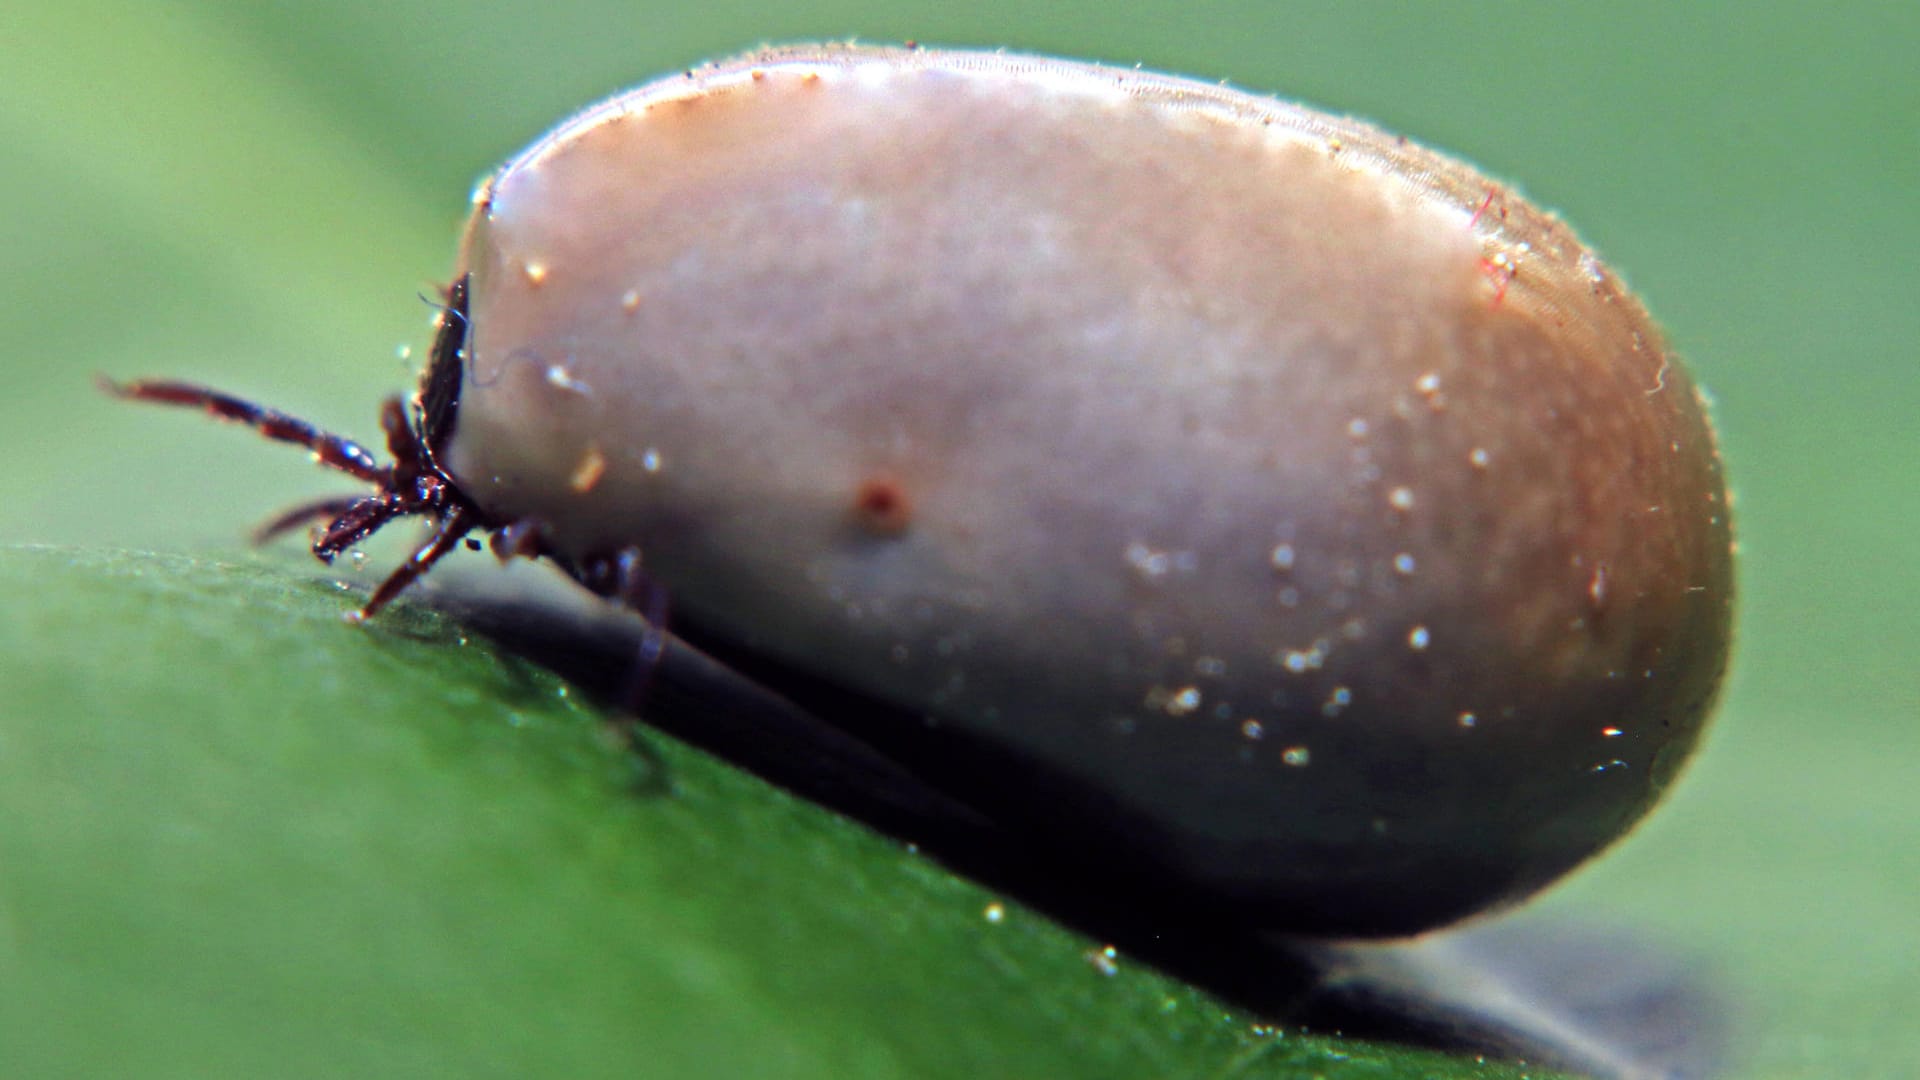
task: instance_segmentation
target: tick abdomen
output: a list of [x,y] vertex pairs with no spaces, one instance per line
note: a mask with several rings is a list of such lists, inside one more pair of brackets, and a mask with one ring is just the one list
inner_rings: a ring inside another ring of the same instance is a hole
[[1694,739],[1724,658],[1729,545],[1717,462],[1700,405],[1641,309],[1563,227],[1471,170],[1364,126],[1202,84],[1015,56],[820,48],[774,52],[656,83],[582,114],[503,169],[481,193],[461,261],[472,282],[467,378],[445,464],[465,495],[498,520],[539,519],[555,552],[578,561],[635,544],[692,621],[769,658],[869,696],[1024,784],[982,781],[978,797],[1090,851],[1304,931],[1377,933],[1416,929],[1531,890],[1614,838],[1648,807]]

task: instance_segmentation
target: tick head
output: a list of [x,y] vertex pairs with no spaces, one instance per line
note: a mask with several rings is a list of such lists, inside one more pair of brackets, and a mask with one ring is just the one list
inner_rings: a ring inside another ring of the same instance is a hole
[[433,350],[411,414],[399,396],[387,398],[381,412],[390,460],[382,463],[371,451],[347,437],[328,432],[294,416],[205,386],[170,380],[98,381],[105,392],[124,399],[201,409],[219,419],[246,424],[267,438],[306,447],[320,464],[372,485],[371,495],[332,497],[299,504],[265,522],[254,534],[259,543],[304,525],[321,524],[312,542],[313,555],[327,563],[397,519],[424,516],[436,525],[433,534],[375,590],[366,603],[349,617],[358,622],[375,614],[476,528],[490,529],[498,525],[472,503],[437,461],[455,428],[468,327],[467,280],[463,275],[448,289]]

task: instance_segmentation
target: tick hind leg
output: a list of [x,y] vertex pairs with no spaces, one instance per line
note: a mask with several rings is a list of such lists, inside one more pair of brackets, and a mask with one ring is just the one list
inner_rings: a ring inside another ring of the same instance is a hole
[[[583,586],[617,606],[639,616],[645,625],[621,704],[637,710],[644,702],[665,652],[668,642],[665,626],[668,615],[668,597],[666,589],[645,570],[640,549],[630,545],[607,555],[590,558],[568,569]],[[517,538],[511,542],[523,545],[528,542]]]
[[[628,547],[614,557],[615,593],[611,598],[614,603],[639,615],[645,623],[639,646],[621,692],[621,704],[636,717],[647,701],[658,673],[663,664],[667,643],[668,594],[666,588],[643,569],[638,547]],[[645,739],[633,722],[629,721],[618,726],[624,742],[633,752],[645,770],[636,777],[637,786],[650,793],[667,794],[672,792],[672,780],[664,761]]]
[[496,529],[490,539],[490,549],[503,563],[518,558],[551,558],[581,586],[618,608],[640,616],[644,626],[629,669],[613,681],[611,703],[619,714],[609,726],[622,745],[634,752],[644,770],[636,779],[636,786],[653,793],[672,790],[664,762],[642,738],[633,721],[645,707],[667,651],[668,594],[666,588],[644,570],[640,549],[636,545],[576,562],[556,555],[546,546],[544,524],[533,519],[519,519]]
[[[577,581],[596,594],[639,616],[643,626],[630,668],[618,684],[614,705],[623,715],[614,725],[614,733],[627,748],[632,750],[643,770],[636,777],[636,787],[656,795],[672,791],[672,779],[658,753],[642,738],[633,722],[647,702],[666,656],[666,587],[646,572],[637,548],[626,548],[571,568]],[[522,538],[511,538],[511,544],[527,544]]]
[[639,549],[627,547],[616,558],[617,589],[613,598],[615,603],[636,613],[644,620],[645,626],[628,690],[628,701],[637,706],[644,700],[663,658],[667,643],[665,626],[668,616],[668,594],[666,588],[643,569]]
[[642,635],[633,656],[633,665],[623,680],[616,704],[626,711],[638,714],[645,705],[667,649],[668,594],[666,588],[645,570],[641,552],[637,546],[629,546],[606,555],[590,558],[568,569],[584,587],[615,605],[640,617],[643,623]]

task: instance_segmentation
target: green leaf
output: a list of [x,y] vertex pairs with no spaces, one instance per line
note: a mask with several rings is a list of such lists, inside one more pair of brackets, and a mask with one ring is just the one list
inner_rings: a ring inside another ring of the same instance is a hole
[[[1916,6],[1829,4],[1816,18],[1793,4],[1719,10],[1641,0],[1600,5],[485,3],[337,0],[324,6],[202,0],[0,4],[0,541],[225,549],[262,513],[328,489],[299,458],[189,417],[128,408],[92,392],[93,372],[199,378],[375,439],[375,402],[409,383],[428,315],[414,293],[444,279],[471,182],[565,113],[623,85],[762,42],[851,35],[1035,49],[1226,78],[1353,112],[1465,155],[1563,211],[1632,280],[1717,400],[1742,539],[1741,619],[1734,677],[1707,747],[1669,804],[1614,852],[1531,906],[1686,942],[1716,971],[1745,1020],[1735,1076],[1909,1077],[1920,1059],[1920,338]],[[388,1072],[508,1072],[534,1058],[447,1049],[462,1043],[377,1016],[349,984],[328,987],[292,949],[239,950],[229,939],[298,934],[273,920],[274,889],[331,871],[319,860],[232,880],[224,930],[195,952],[163,917],[187,914],[217,880],[173,848],[212,858],[234,837],[177,820],[195,805],[237,829],[288,831],[286,858],[316,844],[294,799],[336,770],[368,768],[351,754],[314,751],[290,785],[284,740],[411,739],[443,752],[473,739],[472,764],[409,784],[424,822],[438,786],[532,768],[565,745],[583,764],[563,771],[616,806],[617,758],[596,742],[599,721],[534,710],[510,691],[519,677],[475,656],[457,716],[431,664],[390,627],[337,635],[337,605],[308,571],[12,552],[0,557],[0,1073],[335,1074],[374,1061]],[[533,978],[509,1019],[465,1010],[456,979],[481,958],[422,973],[376,957],[404,954],[428,915],[324,901],[308,938],[344,951],[355,937],[375,957],[360,972],[409,971],[439,1024],[496,1041],[541,1038],[631,1000],[603,926],[583,950],[550,945],[554,972],[608,964],[623,981],[552,1012]],[[174,766],[251,678],[299,688],[300,701],[246,702],[231,738],[209,742],[229,765],[228,787]],[[1033,1067],[1089,1053],[1089,1072],[1113,1060],[1035,1019],[1059,1049]],[[508,711],[551,720],[579,741],[503,728]],[[620,846],[677,833],[634,821]],[[957,925],[978,931],[977,894],[960,903]],[[709,1040],[716,1056],[752,1034],[746,1027]],[[928,1067],[958,1073],[980,1062],[956,1053]],[[725,883],[735,871],[711,854],[702,871]],[[432,1054],[384,1055],[403,1036]],[[1085,993],[1108,994],[1116,981],[1089,980]]]
[[0,957],[0,1039],[9,1075],[981,1077],[1505,1077],[1521,1071],[1399,1047],[1272,1030],[1121,956],[1112,975],[1088,959],[1096,944],[991,895],[897,844],[664,737],[649,738],[673,790],[639,792],[603,718],[557,677],[496,650],[437,613],[404,604],[362,628],[342,624],[348,597],[279,563],[20,547],[0,549]]

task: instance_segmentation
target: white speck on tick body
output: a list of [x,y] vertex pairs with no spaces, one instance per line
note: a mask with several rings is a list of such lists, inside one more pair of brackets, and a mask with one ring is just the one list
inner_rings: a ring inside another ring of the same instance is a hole
[[1142,543],[1136,542],[1128,544],[1124,551],[1125,560],[1144,578],[1151,580],[1157,580],[1166,576],[1173,569],[1173,558],[1168,552],[1155,550]]
[[583,395],[591,393],[591,387],[576,377],[565,365],[556,363],[548,366],[545,372],[545,381],[552,387],[569,393]]

